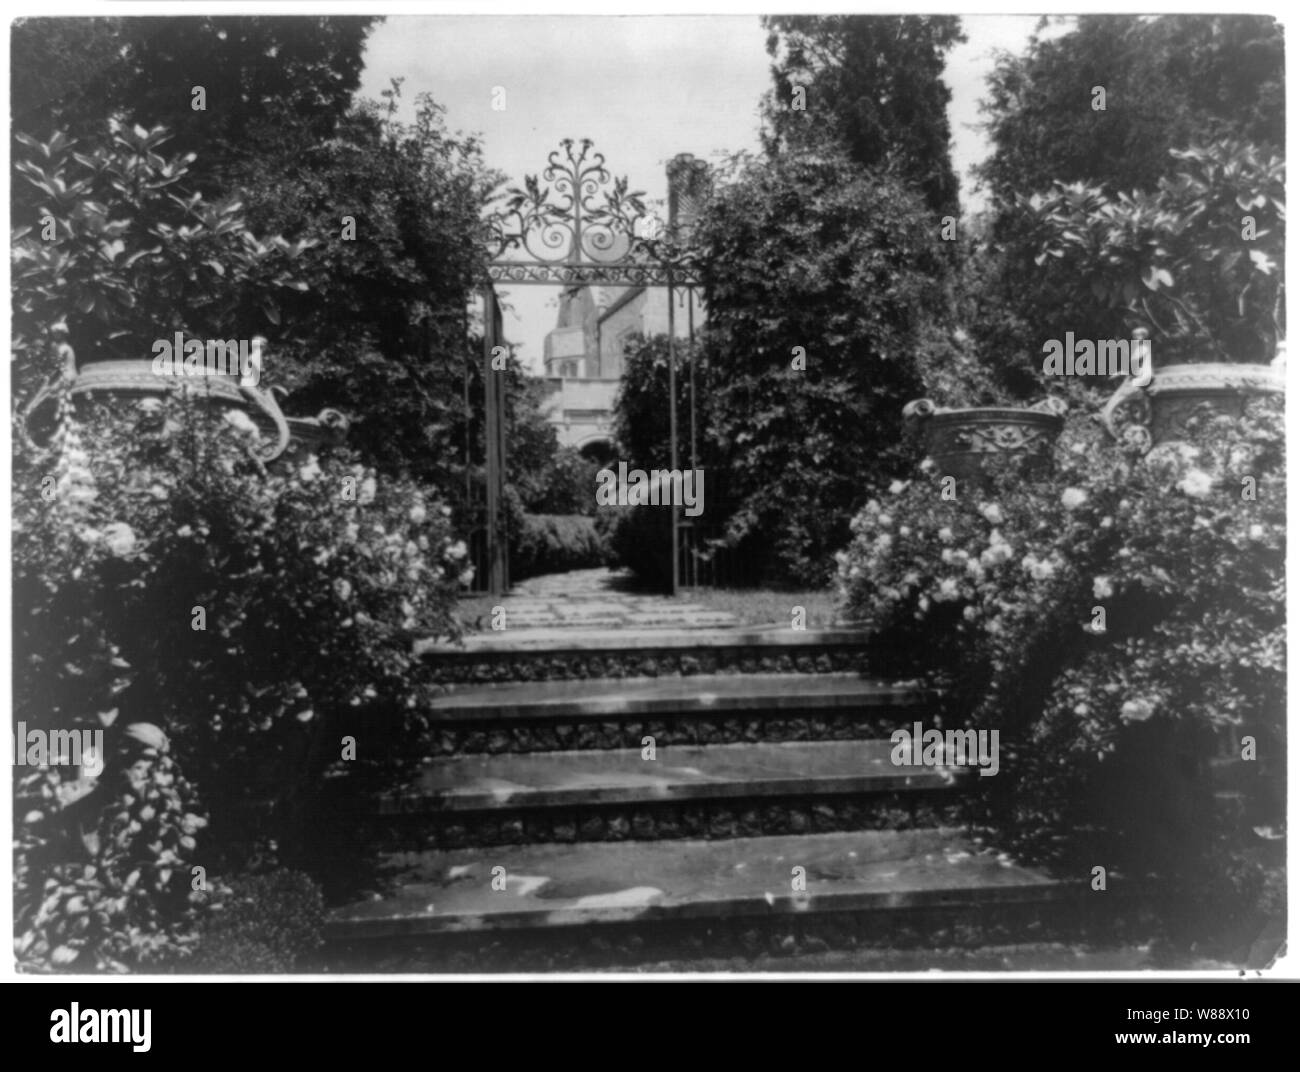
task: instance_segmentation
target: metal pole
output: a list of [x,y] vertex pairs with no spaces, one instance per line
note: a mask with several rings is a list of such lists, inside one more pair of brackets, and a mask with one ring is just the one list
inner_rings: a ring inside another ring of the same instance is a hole
[[493,353],[496,343],[495,293],[489,284],[484,290],[484,392],[486,467],[487,539],[489,594],[499,596],[505,591],[502,550],[499,531],[500,469],[501,471],[497,375],[492,367]]
[[[506,404],[507,392],[507,382],[504,373],[498,372],[497,377],[498,432],[500,441],[498,452],[498,496],[504,501],[508,456],[508,424]],[[509,514],[503,512],[501,516],[501,536],[498,547],[499,551],[499,570],[501,581],[502,592],[508,591],[511,583],[510,578],[508,548],[510,536],[510,523]],[[500,306],[495,306],[498,319],[496,334],[499,339],[503,338],[503,325],[500,319]]]
[[[678,470],[676,371],[674,300],[672,278],[670,272],[667,285],[668,303],[670,426],[670,467],[675,475]],[[678,505],[674,502],[671,506],[671,594],[676,597],[679,591],[679,548]]]
[[[687,302],[688,326],[689,395],[690,411],[690,439],[691,467],[693,471],[698,471],[697,441],[695,337],[694,310],[694,290],[689,284],[685,290]],[[698,587],[698,561],[693,553],[689,560],[689,583],[691,587]],[[693,530],[691,541],[692,552],[698,548],[697,534]]]
[[[464,428],[465,508],[467,516],[472,506],[471,468],[472,464],[472,412],[469,383],[470,375],[468,351],[461,351],[462,376]],[[470,337],[468,312],[462,316],[462,331],[461,336],[462,344],[467,346]]]

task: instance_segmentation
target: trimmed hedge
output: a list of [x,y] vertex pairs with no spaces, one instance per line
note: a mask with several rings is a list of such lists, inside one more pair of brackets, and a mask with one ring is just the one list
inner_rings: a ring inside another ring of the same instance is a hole
[[667,589],[671,586],[672,561],[671,550],[671,511],[658,506],[623,506],[608,508],[601,516],[607,531],[611,556],[615,563],[634,572],[642,582]]
[[513,579],[523,579],[531,576],[604,566],[610,562],[607,539],[598,528],[594,517],[579,515],[542,515],[524,514],[521,527],[515,533],[511,549],[511,571]]

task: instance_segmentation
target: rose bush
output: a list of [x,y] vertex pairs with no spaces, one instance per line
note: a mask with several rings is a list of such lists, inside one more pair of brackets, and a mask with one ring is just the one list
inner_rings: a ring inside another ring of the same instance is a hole
[[[238,863],[240,850],[256,832],[296,850],[318,785],[347,733],[365,746],[367,730],[414,710],[418,694],[411,643],[417,637],[455,635],[454,596],[470,576],[464,544],[451,538],[449,511],[409,482],[377,478],[342,451],[300,459],[285,470],[267,473],[248,451],[258,429],[238,410],[224,418],[183,398],[165,403],[147,399],[134,414],[97,412],[73,423],[67,408],[50,449],[42,451],[20,441],[15,456],[13,548],[15,718],[35,730],[129,728],[126,741],[155,748],[136,774],[129,748],[90,785],[74,768],[42,765],[18,783],[18,947],[30,967],[123,969],[187,953],[192,932],[195,865],[210,874]],[[57,895],[97,922],[83,925],[49,903]],[[201,844],[194,837],[204,822],[196,791],[212,817]]]
[[[925,678],[946,688],[944,718],[1001,731],[1005,772],[989,799],[1002,834],[1027,851],[1070,867],[1096,863],[1187,887],[1233,871],[1219,851],[1242,844],[1240,825],[1214,806],[1211,770],[1217,756],[1230,771],[1242,770],[1248,820],[1267,829],[1282,820],[1284,637],[1285,468],[1280,414],[1262,402],[1239,420],[1204,412],[1193,420],[1191,442],[1143,458],[1126,446],[1109,443],[1087,420],[1073,419],[1062,436],[1054,474],[1034,479],[992,470],[985,485],[960,487],[952,500],[927,470],[869,502],[853,523],[854,541],[839,557],[839,586],[847,614],[871,628],[890,672]],[[1243,757],[1245,736],[1256,739],[1253,767]]]

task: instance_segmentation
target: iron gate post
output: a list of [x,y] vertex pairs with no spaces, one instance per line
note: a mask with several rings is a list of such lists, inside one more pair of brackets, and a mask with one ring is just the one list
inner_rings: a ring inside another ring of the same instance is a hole
[[505,539],[501,529],[500,502],[502,495],[503,449],[504,444],[502,403],[503,389],[493,364],[494,353],[498,345],[498,313],[494,288],[489,284],[483,288],[484,304],[484,362],[483,366],[485,401],[485,481],[487,524],[488,590],[493,597],[504,594],[506,587]]
[[[668,276],[667,292],[668,300],[669,378],[670,414],[670,467],[675,479],[679,477],[677,430],[676,353],[675,338],[674,297],[671,271]],[[679,507],[675,497],[670,507],[671,525],[671,596],[676,597],[679,593],[680,572],[679,551]],[[683,479],[678,486],[684,487]]]

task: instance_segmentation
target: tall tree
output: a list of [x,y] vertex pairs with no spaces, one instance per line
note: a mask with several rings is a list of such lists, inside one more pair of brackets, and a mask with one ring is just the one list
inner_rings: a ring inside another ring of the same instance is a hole
[[950,130],[946,109],[952,94],[942,80],[946,52],[965,39],[957,16],[837,16],[781,16],[765,18],[774,85],[764,104],[769,151],[816,143],[828,138],[838,142],[854,162],[868,169],[892,165],[904,182],[916,185],[935,212],[957,214],[958,182],[950,160]]
[[342,409],[357,421],[349,439],[380,466],[432,476],[443,468],[463,431],[453,427],[463,407],[465,365],[479,360],[472,350],[469,308],[482,272],[482,250],[478,238],[482,209],[499,178],[484,165],[479,141],[447,131],[440,105],[422,95],[412,124],[397,121],[398,90],[393,89],[384,105],[362,104],[339,125],[336,136],[302,146],[292,139],[301,129],[287,130],[285,146],[243,177],[241,193],[255,227],[313,243],[303,257],[300,271],[309,288],[285,303],[279,344],[280,382],[293,389],[292,403],[309,411],[327,405]]
[[43,138],[58,130],[73,136],[101,132],[108,117],[117,116],[146,127],[163,126],[172,132],[171,152],[199,152],[208,193],[221,186],[227,166],[255,160],[276,144],[287,126],[299,127],[316,137],[327,137],[348,108],[361,77],[365,39],[378,18],[370,16],[246,16],[27,19],[15,24],[12,41],[12,118],[15,129]]
[[1021,56],[1002,55],[988,80],[987,129],[995,151],[977,170],[998,203],[1048,187],[1053,180],[1091,182],[1117,192],[1150,187],[1171,169],[1169,150],[1228,136],[1280,150],[1284,147],[1284,47],[1281,26],[1271,17],[1176,15],[1153,17],[1098,15],[1080,17],[1070,33],[1045,36],[1046,19]]
[[918,193],[885,176],[865,174],[844,156],[781,155],[772,160],[740,159],[734,180],[722,185],[702,217],[697,234],[703,248],[702,277],[709,314],[705,332],[709,425],[725,472],[729,534],[758,578],[807,584],[827,581],[835,552],[847,543],[851,514],[909,461],[909,449],[901,443],[902,406],[921,392],[915,357],[922,329],[944,307],[942,242]]
[[987,127],[995,151],[976,171],[993,196],[987,253],[997,265],[986,276],[985,317],[971,325],[981,351],[1030,366],[1039,364],[1043,340],[1069,328],[1079,337],[1100,338],[1127,332],[1122,316],[1074,278],[1043,270],[1033,218],[1016,199],[1048,190],[1054,180],[1098,186],[1111,195],[1154,190],[1161,178],[1173,176],[1181,163],[1171,152],[1229,137],[1254,144],[1263,156],[1284,147],[1284,54],[1282,32],[1275,19],[1259,16],[1097,16],[1080,16],[1064,34],[1050,33],[1045,19],[1021,56],[1003,55],[988,80]]

